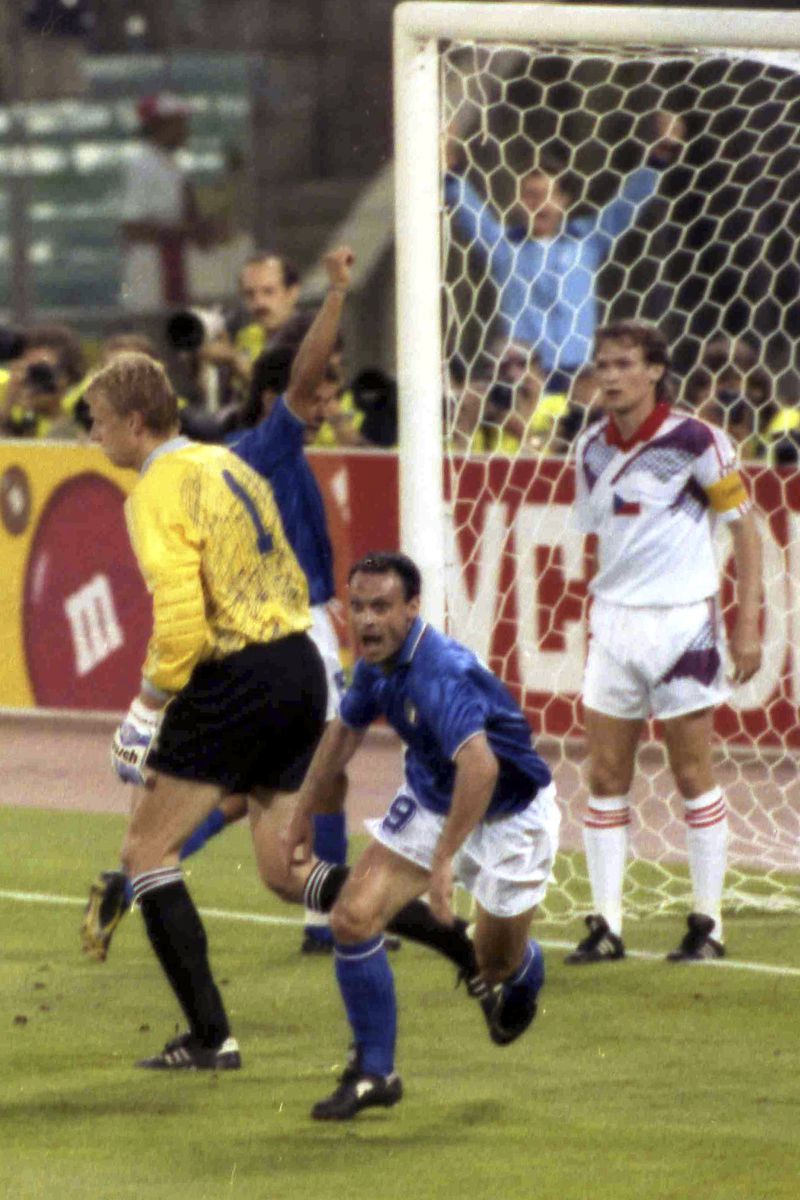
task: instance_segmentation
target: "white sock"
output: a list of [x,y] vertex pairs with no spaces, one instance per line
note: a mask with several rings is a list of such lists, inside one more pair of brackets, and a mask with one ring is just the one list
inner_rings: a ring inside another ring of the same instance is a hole
[[592,890],[594,909],[605,918],[612,933],[621,936],[622,926],[622,894],[628,842],[627,832],[631,817],[628,796],[598,798],[590,796],[584,820],[583,835],[588,872]]
[[715,920],[713,935],[718,942],[723,942],[721,910],[721,901],[727,862],[728,825],[725,802],[721,789],[717,787],[694,799],[684,801],[684,813],[687,830],[687,849],[694,896],[694,910]]
[[321,913],[305,908],[304,923],[305,927],[316,927],[320,928],[329,926],[329,917],[327,913]]

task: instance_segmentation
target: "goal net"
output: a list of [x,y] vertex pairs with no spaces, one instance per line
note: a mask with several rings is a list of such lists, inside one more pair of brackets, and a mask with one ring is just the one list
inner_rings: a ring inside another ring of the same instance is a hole
[[[728,804],[730,832],[725,908],[800,908],[800,785],[798,781],[800,674],[800,387],[794,350],[800,331],[800,49],[779,13],[449,3],[400,5],[396,22],[398,361],[401,402],[401,521],[404,546],[423,566],[428,614],[481,654],[521,699],[555,775],[565,818],[555,886],[547,898],[549,916],[567,919],[589,909],[581,833],[586,796],[580,691],[584,658],[587,546],[572,522],[574,436],[592,417],[591,332],[602,321],[636,317],[657,323],[670,339],[676,392],[682,405],[726,428],[739,449],[764,543],[764,666],[717,714],[717,773]],[[650,727],[638,759],[626,880],[625,913],[642,915],[690,905],[682,804],[672,785],[657,727]],[[732,549],[724,529],[719,544],[726,624],[733,618]]]

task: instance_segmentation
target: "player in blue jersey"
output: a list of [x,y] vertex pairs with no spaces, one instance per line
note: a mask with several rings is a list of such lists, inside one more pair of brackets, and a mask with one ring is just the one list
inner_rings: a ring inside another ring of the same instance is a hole
[[[325,264],[329,279],[329,294],[317,320],[294,353],[292,346],[279,346],[276,352],[265,352],[253,365],[251,408],[268,414],[253,427],[236,433],[228,440],[233,451],[270,482],[287,536],[307,579],[313,620],[311,633],[325,664],[328,687],[327,721],[336,716],[344,682],[338,646],[328,607],[335,595],[332,549],[321,491],[303,450],[321,428],[338,378],[331,371],[331,358],[336,350],[343,299],[350,282],[353,254],[346,246],[326,255]],[[314,852],[323,860],[340,864],[347,862],[347,842],[344,806],[348,779],[343,772],[332,783],[327,803],[321,807],[314,821]],[[307,910],[302,948],[304,953],[329,952],[333,946],[326,915]],[[314,388],[291,386],[289,370],[294,369],[294,379],[317,380]]]
[[[310,855],[312,816],[336,774],[347,766],[373,720],[383,715],[406,744],[404,783],[382,820],[368,823],[374,839],[353,870],[331,912],[337,978],[353,1034],[354,1054],[334,1093],[311,1109],[314,1119],[349,1120],[365,1107],[395,1105],[403,1093],[394,1067],[396,1008],[393,979],[383,944],[383,932],[397,912],[427,891],[432,911],[442,922],[453,924],[452,891],[456,880],[472,894],[478,906],[474,939],[484,1010],[493,1042],[505,1046],[520,1036],[533,1020],[544,975],[541,947],[528,937],[535,908],[544,896],[556,851],[560,819],[549,769],[533,748],[530,726],[504,685],[467,649],[420,619],[420,572],[403,554],[380,553],[361,559],[350,571],[350,616],[360,659],[336,720],[329,724],[307,774],[284,839],[287,866]],[[322,884],[329,867],[319,862],[306,883],[307,894]]]

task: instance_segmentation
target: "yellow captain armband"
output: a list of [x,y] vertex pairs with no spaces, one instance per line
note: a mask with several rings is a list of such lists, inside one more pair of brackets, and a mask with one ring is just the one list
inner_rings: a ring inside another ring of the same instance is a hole
[[727,512],[740,506],[748,501],[748,495],[741,478],[738,472],[734,471],[706,488],[705,492],[713,511],[719,513]]

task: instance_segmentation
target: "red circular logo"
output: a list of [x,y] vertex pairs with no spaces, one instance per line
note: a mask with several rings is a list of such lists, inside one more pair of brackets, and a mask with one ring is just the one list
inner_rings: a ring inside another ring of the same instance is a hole
[[99,710],[124,710],[138,691],[147,642],[152,625],[152,606],[130,546],[123,511],[125,496],[119,487],[99,474],[85,473],[63,482],[49,498],[37,526],[27,566],[23,600],[24,644],[28,671],[37,705]]

